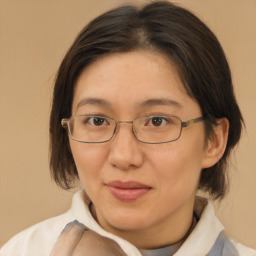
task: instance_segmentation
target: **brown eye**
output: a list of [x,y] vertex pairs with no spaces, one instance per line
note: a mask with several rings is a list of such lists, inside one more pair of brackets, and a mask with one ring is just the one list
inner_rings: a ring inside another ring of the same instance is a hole
[[107,118],[99,116],[85,116],[87,117],[83,118],[82,122],[84,126],[89,126],[87,125],[94,126],[104,126],[109,125],[109,123],[107,119]]
[[91,118],[92,120],[93,125],[98,126],[99,126],[103,125],[106,120],[104,118],[100,117],[93,117]]
[[148,117],[146,121],[145,126],[148,126],[153,128],[156,127],[161,127],[166,125],[169,124],[169,121],[167,117],[159,116],[150,116],[152,117]]
[[161,126],[164,120],[163,121],[163,117],[152,117],[151,122],[153,126]]

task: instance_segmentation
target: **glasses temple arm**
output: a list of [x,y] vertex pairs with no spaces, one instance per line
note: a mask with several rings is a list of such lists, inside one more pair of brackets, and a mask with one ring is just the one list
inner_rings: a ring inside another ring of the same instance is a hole
[[197,122],[205,120],[205,117],[202,116],[194,119],[193,119],[183,122],[182,123],[182,127],[184,128],[189,126]]

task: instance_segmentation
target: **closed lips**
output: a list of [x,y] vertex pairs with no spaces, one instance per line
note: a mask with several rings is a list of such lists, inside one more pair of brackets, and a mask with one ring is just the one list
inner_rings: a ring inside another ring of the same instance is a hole
[[134,201],[138,199],[148,193],[148,192],[153,188],[146,185],[136,182],[132,181],[126,182],[117,181],[113,181],[107,184],[109,190],[114,197],[120,201],[128,202],[130,201]]
[[116,188],[125,189],[138,189],[145,188],[150,189],[152,188],[148,186],[140,183],[139,182],[131,181],[126,182],[118,181],[114,181],[107,183],[107,186],[116,187]]

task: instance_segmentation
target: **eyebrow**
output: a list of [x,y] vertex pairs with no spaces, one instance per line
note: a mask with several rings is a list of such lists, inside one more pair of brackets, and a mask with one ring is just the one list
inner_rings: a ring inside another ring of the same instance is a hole
[[[182,105],[182,104],[174,100],[165,98],[152,98],[154,99],[149,99],[137,105],[140,108],[150,107],[162,105],[163,106],[172,106],[180,108],[184,107]],[[111,108],[111,103],[103,99],[97,98],[84,98],[77,104],[76,109],[77,109],[82,106],[87,105],[96,105],[101,106],[107,108]]]
[[80,101],[79,102],[76,107],[76,109],[77,109],[82,106],[87,105],[96,105],[109,108],[111,107],[111,104],[108,102],[102,99],[98,98],[85,98]]
[[174,100],[166,98],[152,98],[154,99],[150,99],[143,102],[139,104],[139,107],[151,107],[159,105],[166,106],[172,106],[180,108],[184,107],[183,106],[182,104]]

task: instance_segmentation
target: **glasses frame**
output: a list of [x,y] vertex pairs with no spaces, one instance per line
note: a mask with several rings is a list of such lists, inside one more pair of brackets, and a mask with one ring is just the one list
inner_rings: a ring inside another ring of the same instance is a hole
[[[61,124],[63,128],[67,129],[71,138],[75,141],[83,143],[88,143],[93,144],[104,143],[110,141],[115,136],[117,129],[117,125],[120,124],[125,123],[132,124],[132,129],[133,133],[137,140],[143,143],[150,144],[158,144],[169,143],[178,140],[181,136],[183,128],[186,128],[198,122],[205,120],[205,117],[203,116],[192,119],[186,121],[182,121],[181,118],[178,117],[174,115],[160,115],[158,116],[163,116],[174,117],[180,120],[181,124],[179,135],[176,139],[171,140],[162,142],[148,142],[141,140],[138,138],[134,129],[134,124],[133,126],[134,121],[140,118],[147,117],[153,117],[151,116],[140,116],[131,121],[117,121],[114,119],[110,117],[105,117],[98,115],[81,115],[77,116],[72,116],[69,118],[64,118],[61,120]],[[98,142],[94,142],[82,141],[74,138],[71,133],[70,126],[70,121],[75,118],[77,117],[81,117],[82,116],[89,116],[93,117],[94,116],[111,119],[115,122],[115,127],[112,136],[107,140],[102,141]]]

